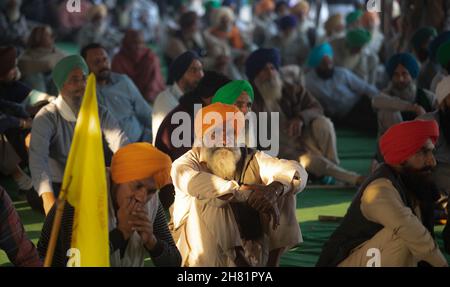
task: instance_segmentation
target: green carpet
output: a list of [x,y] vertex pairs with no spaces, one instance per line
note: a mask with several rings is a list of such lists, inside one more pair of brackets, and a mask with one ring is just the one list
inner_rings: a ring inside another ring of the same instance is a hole
[[[343,216],[355,193],[355,189],[307,189],[300,193],[297,198],[297,210],[296,215],[301,227],[304,242],[286,253],[281,260],[281,266],[300,266],[307,267],[314,266],[320,253],[322,246],[337,226],[337,223],[327,222],[318,222],[318,216],[322,215]],[[347,168],[364,174],[368,173],[371,158],[376,145],[375,140],[371,136],[344,130],[338,130],[338,149],[343,166]],[[0,178],[0,184],[7,188],[11,195],[30,239],[35,243],[37,243],[42,225],[43,217],[31,210],[25,202],[18,200],[14,184],[11,181],[4,178]],[[0,250],[0,266],[9,266],[10,264],[4,252]],[[436,231],[438,243],[442,248],[442,226],[437,226]],[[151,266],[151,261],[147,260],[146,265]],[[450,256],[445,254],[447,259],[450,261]]]

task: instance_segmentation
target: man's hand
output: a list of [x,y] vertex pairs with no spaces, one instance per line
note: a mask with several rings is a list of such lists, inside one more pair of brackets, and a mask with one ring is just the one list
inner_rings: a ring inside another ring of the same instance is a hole
[[146,208],[142,207],[137,207],[132,213],[134,218],[131,222],[132,228],[133,231],[137,231],[141,237],[146,247],[149,251],[153,250],[157,242],[157,240],[153,232],[153,224],[150,220]]
[[279,225],[280,215],[277,203],[277,199],[283,190],[283,185],[278,182],[274,182],[266,186],[255,185],[253,186],[247,186],[250,188],[254,189],[254,190],[249,197],[248,202],[249,205],[256,210],[262,213],[268,214],[273,220],[273,230]]
[[135,208],[137,204],[136,200],[132,200],[125,206],[120,207],[117,213],[118,226],[117,227],[121,232],[124,237],[125,240],[128,240],[131,235],[133,231],[131,222],[132,218],[132,212]]
[[55,202],[55,198],[53,192],[46,192],[42,194],[43,206],[45,214],[46,215],[47,215],[53,206]]
[[421,106],[417,104],[414,104],[414,112],[418,115],[416,116],[420,116],[426,114],[426,113],[425,109]]
[[20,119],[20,128],[24,130],[31,129],[32,125],[32,119],[30,118],[26,119]]
[[303,126],[304,126],[303,120],[299,118],[296,117],[288,122],[288,136],[293,137],[297,137],[301,136]]

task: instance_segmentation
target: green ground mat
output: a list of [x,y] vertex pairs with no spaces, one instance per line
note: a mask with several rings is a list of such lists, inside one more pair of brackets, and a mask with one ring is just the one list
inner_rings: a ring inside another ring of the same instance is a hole
[[[318,259],[322,246],[337,226],[337,223],[327,222],[318,222],[318,216],[322,215],[343,216],[355,193],[355,189],[315,189],[313,190],[308,188],[297,196],[297,209],[296,213],[303,235],[303,243],[284,254],[281,260],[281,266],[296,266],[307,267],[314,266]],[[347,168],[354,170],[363,174],[367,174],[372,155],[376,144],[374,138],[369,137],[362,134],[344,130],[338,130],[338,149],[342,159],[342,165]],[[10,193],[24,225],[29,238],[36,244],[39,237],[43,221],[43,217],[31,210],[25,202],[18,200],[14,185],[11,181],[4,178],[0,178],[0,184],[6,188]],[[11,266],[4,252],[0,250],[0,266]],[[442,225],[435,228],[438,242],[442,249]],[[151,260],[147,260],[146,265],[151,267]],[[445,254],[447,259],[450,263],[450,256]]]

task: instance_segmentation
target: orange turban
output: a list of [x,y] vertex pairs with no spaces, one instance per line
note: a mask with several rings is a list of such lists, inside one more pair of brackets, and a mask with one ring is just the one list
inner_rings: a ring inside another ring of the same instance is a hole
[[263,13],[270,12],[274,11],[275,8],[275,4],[273,0],[262,0],[256,5],[255,10],[255,14],[258,15],[262,14]]
[[128,182],[152,177],[154,180],[158,189],[170,183],[170,173],[172,161],[169,156],[148,143],[140,142],[142,143],[133,143],[119,149],[112,158],[111,169],[112,178],[115,183],[120,184]]
[[370,27],[372,23],[377,24],[379,24],[380,20],[377,12],[367,12],[369,11],[365,12],[361,18],[361,22],[364,28],[365,27]]
[[[234,121],[233,126],[235,135],[238,135],[238,129],[243,128],[245,123],[241,122],[239,126],[238,121],[240,118],[244,119],[244,116],[240,110],[236,106],[232,105],[225,104],[218,102],[207,106],[201,109],[197,114],[195,118],[195,134],[198,139],[202,139],[204,135],[210,131],[215,128],[226,128],[228,121]],[[220,116],[220,122],[217,122],[218,118],[215,118]]]
[[380,144],[379,142],[380,149],[386,163],[391,165],[400,164],[419,151],[424,145],[427,140],[431,139],[434,145],[439,137],[439,129],[438,124],[434,121],[413,120],[415,121],[406,121],[395,125],[388,129],[380,139]]

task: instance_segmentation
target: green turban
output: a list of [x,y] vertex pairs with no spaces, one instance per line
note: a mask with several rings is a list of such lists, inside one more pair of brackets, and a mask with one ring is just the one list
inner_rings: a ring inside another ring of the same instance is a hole
[[87,75],[88,73],[88,69],[87,65],[82,57],[78,55],[72,55],[64,58],[59,61],[55,66],[52,73],[53,81],[60,92],[62,88],[67,79],[68,75],[76,68],[81,68],[84,74]]
[[363,15],[363,11],[358,9],[350,13],[346,16],[346,24],[349,25],[359,20]]
[[435,38],[437,35],[437,31],[434,27],[428,26],[424,26],[426,27],[419,28],[413,35],[411,39],[411,42],[414,48],[417,50],[422,46],[424,42],[431,38]]
[[438,61],[442,67],[447,68],[449,64],[450,60],[450,41],[447,41],[439,46],[437,54],[437,57]]
[[239,96],[245,91],[249,96],[252,103],[254,100],[254,93],[253,89],[251,85],[248,81],[244,80],[234,80],[225,85],[218,90],[217,91],[212,99],[212,103],[216,103],[219,102],[225,104],[233,105],[236,101]]
[[371,34],[365,29],[361,28],[357,28],[355,29],[349,30],[346,35],[346,41],[349,47],[352,48],[360,48],[364,46],[366,44],[370,42],[371,38]]

